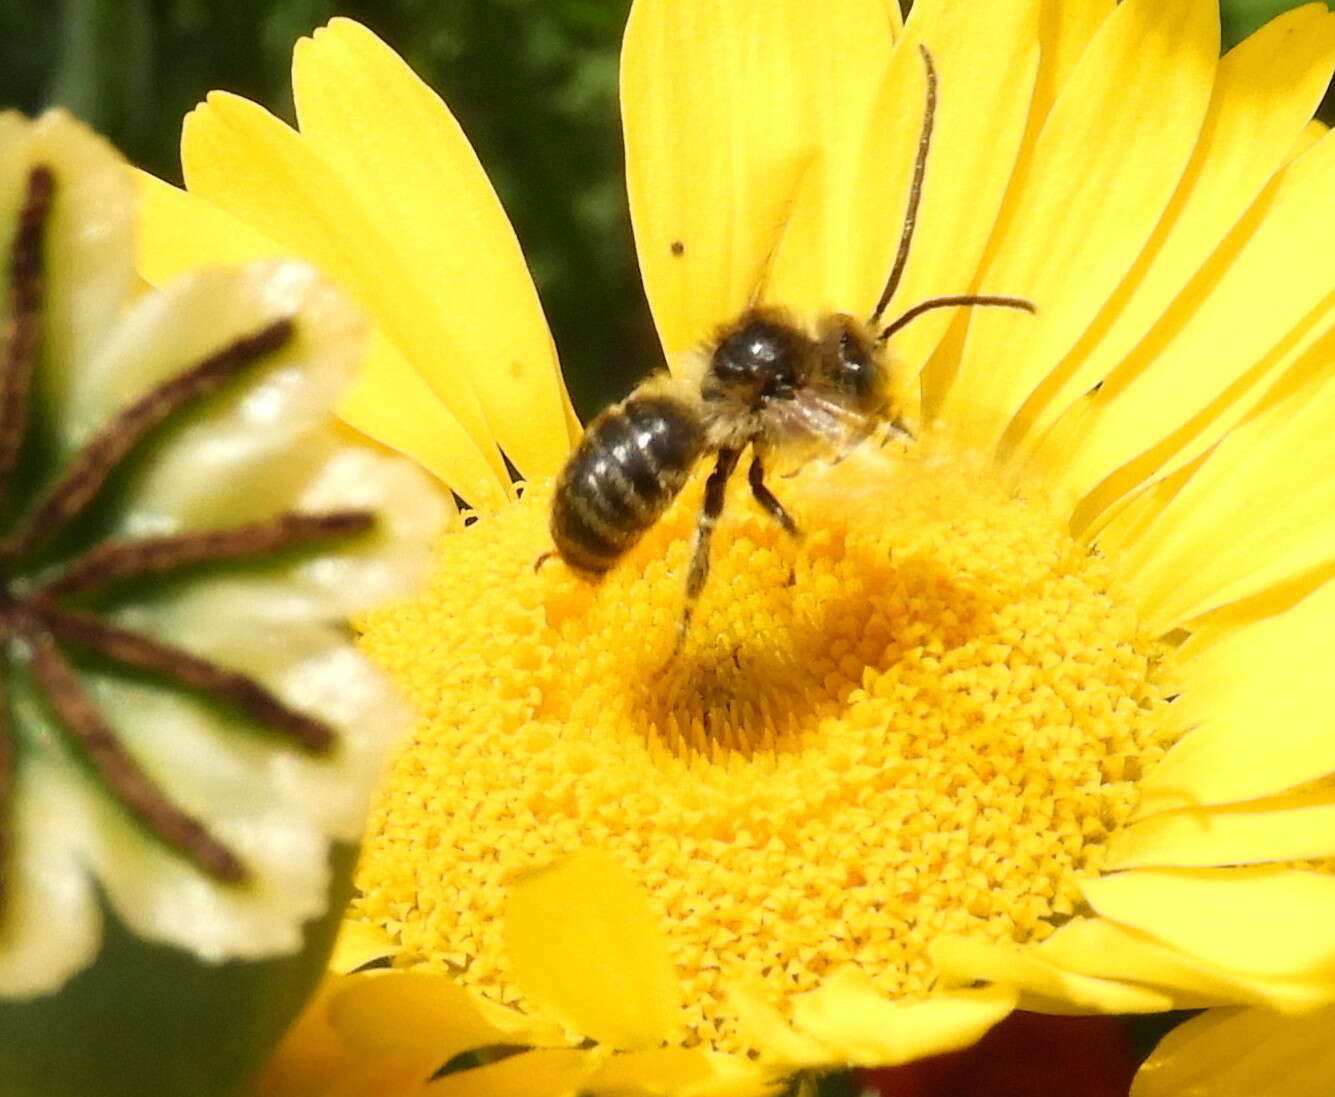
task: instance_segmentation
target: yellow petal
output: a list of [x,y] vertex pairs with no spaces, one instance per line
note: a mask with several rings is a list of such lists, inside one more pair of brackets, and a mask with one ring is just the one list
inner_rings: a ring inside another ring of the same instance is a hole
[[1112,559],[1150,630],[1163,632],[1221,605],[1244,598],[1301,575],[1329,560],[1335,539],[1335,481],[1312,471],[1335,467],[1335,401],[1328,399],[1329,367],[1285,398],[1277,399],[1232,431],[1137,539]]
[[[932,141],[912,250],[900,286],[884,315],[887,321],[927,297],[968,292],[976,286],[977,269],[1007,186],[1029,115],[1029,97],[1038,67],[1039,0],[983,5],[960,0],[915,4],[875,100],[851,196],[857,232],[852,250],[827,257],[849,271],[836,304],[842,310],[868,316],[882,291],[898,245],[923,117],[925,74],[920,45],[929,48],[938,76],[938,94]],[[907,377],[915,376],[952,321],[949,310],[939,310],[911,323],[894,341],[894,351]]]
[[[1072,512],[1072,529],[1079,531],[1096,527],[1128,491],[1174,475],[1206,456],[1214,445],[1240,423],[1306,384],[1318,383],[1325,376],[1335,348],[1335,292],[1331,293],[1298,321],[1233,384],[1171,434],[1105,478]],[[1058,427],[1068,426],[1064,419]]]
[[1238,631],[1293,609],[1301,601],[1321,588],[1335,576],[1335,559],[1306,575],[1277,587],[1270,588],[1257,595],[1218,609],[1193,622],[1190,633],[1178,649],[1178,659],[1184,661],[1192,660]]
[[1083,0],[1074,4],[1063,0],[1049,0],[1041,5],[1039,31],[1043,54],[1043,61],[1034,90],[1032,111],[1039,120],[1045,119],[1059,93],[1103,22],[1115,9],[1117,0]]
[[1033,436],[1046,429],[1072,399],[1106,376],[1146,335],[1287,158],[1320,99],[1335,64],[1335,16],[1320,2],[1286,12],[1223,57],[1199,141],[1175,194],[1143,253],[1083,339],[1029,400],[1011,432],[1014,437],[1022,430]]
[[[1040,49],[1026,121],[1010,173],[1010,189],[1018,191],[1029,172],[1037,141],[1051,108],[1104,20],[1115,10],[1115,0],[1083,0],[1079,3],[1063,3],[1058,0],[1043,0],[1038,6],[1037,36]],[[920,338],[936,342],[937,348],[919,375],[924,419],[936,419],[957,373],[967,335],[970,309],[955,309],[942,314],[931,314],[906,330],[908,337],[896,339],[896,352],[914,362],[914,342]],[[978,268],[989,268],[998,245],[1007,238],[1009,221],[1018,208],[1014,201],[1002,203]],[[914,334],[917,325],[944,323],[942,336]],[[902,396],[911,421],[915,418],[911,390]],[[967,192],[962,205],[967,209],[972,199]],[[990,133],[983,141],[984,146],[991,143]],[[977,289],[976,280],[967,289]],[[1009,99],[1009,88],[1002,99]]]
[[1166,809],[1233,802],[1269,796],[1335,771],[1335,738],[1330,731],[1330,714],[1335,706],[1335,685],[1329,672],[1330,623],[1335,617],[1335,584],[1328,584],[1287,611],[1232,632],[1183,662],[1179,669],[1182,693],[1173,706],[1176,721],[1190,730],[1143,779],[1141,815]]
[[742,1058],[709,1052],[698,1048],[670,1047],[613,1055],[590,1077],[585,1086],[585,1092],[603,1097],[628,1097],[632,1095],[671,1095],[675,1097],[761,1097],[783,1088],[784,1080]]
[[586,1080],[596,1067],[598,1060],[593,1052],[561,1049],[525,1052],[486,1066],[455,1072],[430,1083],[420,1091],[421,1097],[547,1097],[571,1097],[582,1092]]
[[435,1051],[406,1055],[380,1055],[351,1050],[330,1022],[328,1012],[329,999],[346,983],[346,977],[327,977],[285,1036],[248,1092],[248,1097],[416,1097],[441,1062]]
[[588,850],[556,865],[523,875],[514,883],[505,918],[504,941],[514,980],[521,990],[583,1034],[612,1047],[634,1049],[658,1044],[678,1022],[680,991],[667,950],[667,941],[639,886],[619,864],[604,854]]
[[372,961],[391,956],[397,951],[389,935],[380,927],[369,922],[358,920],[343,920],[328,965],[331,971],[346,973],[354,971]]
[[845,181],[826,155],[817,151],[801,160],[795,175],[790,199],[784,207],[780,230],[760,273],[756,302],[791,310],[796,302],[804,302],[811,313],[843,310],[835,303],[842,291],[836,287],[847,284],[848,267],[837,273],[827,271],[827,264],[821,260],[832,248],[830,241],[840,239],[834,225],[840,222],[843,212],[837,205],[834,195]]
[[1113,869],[1147,866],[1206,866],[1294,860],[1335,856],[1335,791],[1324,789],[1225,807],[1187,809],[1150,816],[1115,834],[1109,844],[1107,867]]
[[496,510],[506,498],[482,449],[477,446],[452,413],[393,344],[376,327],[368,341],[367,352],[354,381],[335,409],[339,416],[351,426],[379,442],[413,459],[480,511]]
[[[1074,508],[1071,521],[1077,536],[1107,547],[1120,543],[1123,549],[1137,545],[1142,534],[1208,458],[1217,442],[1241,423],[1278,402],[1289,399],[1297,389],[1322,385],[1335,351],[1335,292],[1248,370],[1244,378],[1176,432],[1109,476]],[[1082,409],[1065,418],[1050,438],[1063,434],[1069,439],[1078,439],[1089,417],[1090,401]],[[1134,502],[1138,532],[1126,524],[1122,511]],[[1044,445],[1055,454],[1055,446]]]
[[1137,869],[1083,882],[1082,889],[1090,904],[1103,916],[1142,931],[1172,947],[1216,965],[1282,978],[1332,981],[1335,977],[1335,876],[1268,866],[1243,868]]
[[421,294],[357,197],[311,145],[259,106],[234,96],[215,92],[185,118],[182,140],[182,161],[187,187],[277,242],[281,247],[310,261],[351,294],[373,316],[377,328],[430,387],[460,423],[488,463],[498,485],[508,488],[509,478],[478,399],[466,373],[457,368],[460,360],[447,331],[441,329],[430,299]]
[[[849,247],[849,236],[861,228],[848,220],[835,171],[860,149],[869,106],[888,62],[893,30],[885,0],[857,0],[833,6],[778,0],[759,6],[744,0],[712,0],[684,5],[667,0],[638,0],[630,14],[622,55],[622,107],[630,204],[644,283],[669,360],[710,336],[717,325],[735,317],[759,291],[762,272],[790,209],[800,173],[815,149],[823,150],[832,176],[825,211],[843,222],[827,222],[827,257]],[[790,300],[796,308],[819,308],[820,301]]]
[[1101,918],[1085,916],[1067,923],[1036,948],[1045,959],[1070,971],[1100,978],[1120,979],[1165,990],[1172,995],[1177,1008],[1195,1008],[1217,1004],[1254,1003],[1289,1012],[1305,1012],[1329,997],[1330,988],[1320,984],[1266,979],[1211,964],[1168,947],[1142,933]]
[[359,23],[340,18],[297,43],[293,61],[293,90],[301,134],[355,195],[433,315],[434,327],[449,334],[449,353],[429,361],[442,375],[428,378],[433,387],[458,385],[461,369],[478,393],[491,431],[524,477],[555,475],[572,444],[565,427],[562,385],[554,347],[516,236],[469,142],[445,104],[389,47]]
[[816,1039],[829,1051],[828,1063],[870,1066],[893,1066],[971,1046],[1015,1007],[1016,995],[1012,987],[998,986],[938,993],[920,1002],[895,1002],[876,989],[859,969],[849,966],[829,975],[817,990],[792,998],[794,1028]]
[[1019,192],[1007,199],[1005,236],[995,241],[979,284],[989,292],[1019,295],[1037,303],[1038,317],[1002,309],[980,309],[971,317],[964,358],[942,414],[966,427],[981,447],[995,442],[1017,409],[1080,337],[1142,249],[1178,183],[1199,134],[1218,60],[1218,5],[1212,0],[1188,0],[1166,6],[1156,0],[1126,0],[1106,19],[1074,69],[1044,125]]
[[261,232],[196,194],[187,192],[134,168],[133,175],[136,188],[137,218],[135,229],[135,260],[138,274],[151,284],[159,287],[201,265],[236,265],[260,258],[278,257],[291,253]]
[[904,19],[899,0],[884,0],[884,8],[892,29],[892,36],[897,38],[902,31],[904,24]]
[[[1261,398],[1276,368],[1288,365],[1286,340],[1318,337],[1334,296],[1330,288],[1335,279],[1335,204],[1328,199],[1335,182],[1335,136],[1328,135],[1277,175],[1160,325],[1095,393],[1081,399],[1050,433],[1040,452],[1051,477],[1076,497],[1100,487],[1091,509],[1097,512],[1157,470],[1163,476],[1200,455]],[[1149,461],[1127,465],[1153,446]]]
[[739,1032],[747,1044],[758,1049],[761,1061],[789,1068],[809,1067],[827,1063],[831,1057],[828,1049],[811,1035],[797,1030],[786,1020],[771,1000],[768,992],[763,986],[740,984],[729,988],[729,1004],[736,1015]]
[[1020,990],[1019,1007],[1054,1013],[1080,1013],[1087,1012],[1130,1013],[1155,1012],[1173,1008],[1172,996],[1156,990],[1070,972],[1050,962],[1032,947],[1004,946],[976,937],[944,934],[932,943],[928,953],[946,985],[966,985],[981,979]]
[[1320,120],[1315,118],[1307,123],[1295,144],[1289,158],[1293,159],[1307,151],[1329,132],[1330,127]]
[[1149,529],[1204,462],[1209,454],[1202,454],[1194,461],[1162,479],[1143,485],[1135,491],[1121,498],[1095,520],[1093,526],[1082,531],[1083,536],[1096,544],[1101,554],[1115,560],[1120,560],[1123,554],[1134,552]]
[[1335,1092],[1335,1042],[1330,1037],[1335,1028],[1335,1007],[1301,1018],[1281,1017],[1259,1009],[1236,1011],[1214,1010],[1193,1019],[1170,1032],[1141,1067],[1132,1086],[1131,1097],[1300,1097]]
[[445,974],[390,970],[363,972],[344,980],[329,1000],[329,1019],[351,1048],[364,1053],[402,1055],[434,1052],[440,1065],[464,1051],[495,1045],[564,1043],[552,1026],[540,1026],[531,1017],[479,1000]]
[[[475,505],[492,510],[504,501],[504,492],[484,453],[393,345],[376,329],[355,382],[338,406],[339,415],[364,433],[417,462]],[[136,262],[139,272],[149,282],[160,286],[199,266],[209,264],[237,264],[257,258],[290,254],[295,248],[281,244],[202,197],[171,186],[141,172],[135,172],[138,206]]]

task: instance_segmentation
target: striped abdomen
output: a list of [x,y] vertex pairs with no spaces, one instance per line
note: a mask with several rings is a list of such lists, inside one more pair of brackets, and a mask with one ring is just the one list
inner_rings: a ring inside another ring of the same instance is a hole
[[599,574],[608,571],[660,516],[681,489],[704,446],[704,433],[692,407],[666,394],[632,395],[625,401],[606,410],[591,423],[557,479],[549,527],[556,547],[566,564],[588,573]]

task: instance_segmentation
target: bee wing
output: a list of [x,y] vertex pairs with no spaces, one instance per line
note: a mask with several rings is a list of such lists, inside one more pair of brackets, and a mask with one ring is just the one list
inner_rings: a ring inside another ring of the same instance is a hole
[[873,431],[877,422],[847,407],[827,392],[815,387],[801,390],[790,400],[771,406],[772,439],[775,455],[771,462],[779,475],[790,475],[804,464],[815,459],[837,459]]

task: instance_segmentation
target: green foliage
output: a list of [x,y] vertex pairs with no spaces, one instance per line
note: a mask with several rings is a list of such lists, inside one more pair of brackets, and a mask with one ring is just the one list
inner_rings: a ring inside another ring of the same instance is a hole
[[1221,0],[1221,18],[1224,48],[1229,48],[1279,14],[1300,5],[1303,0]]

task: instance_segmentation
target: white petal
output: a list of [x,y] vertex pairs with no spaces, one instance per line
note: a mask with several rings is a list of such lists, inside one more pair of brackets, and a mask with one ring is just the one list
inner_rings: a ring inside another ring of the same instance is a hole
[[32,763],[21,768],[11,803],[12,819],[4,901],[0,906],[0,997],[28,997],[53,991],[95,958],[101,943],[101,918],[86,869],[69,839],[71,833],[89,823],[85,803],[67,781],[55,780],[48,767]]

